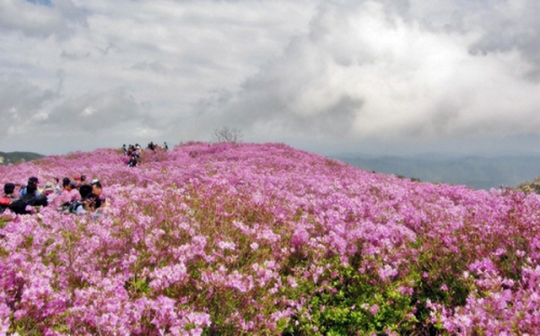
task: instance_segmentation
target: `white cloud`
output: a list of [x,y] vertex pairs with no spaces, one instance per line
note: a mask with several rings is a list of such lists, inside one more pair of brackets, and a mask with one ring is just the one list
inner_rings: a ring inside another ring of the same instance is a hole
[[58,93],[51,89],[43,89],[20,77],[8,76],[0,76],[0,134],[9,139],[17,135],[26,136],[31,135],[30,128],[36,121],[43,118],[42,109],[57,97]]
[[[468,138],[501,137],[517,134],[535,132],[539,129],[540,85],[528,79],[528,74],[538,69],[529,53],[517,45],[513,48],[494,48],[481,53],[471,53],[471,49],[486,39],[488,21],[472,22],[477,19],[466,7],[461,13],[463,21],[470,20],[465,30],[462,23],[455,29],[439,29],[447,26],[444,20],[427,25],[423,14],[430,14],[434,8],[416,8],[413,2],[406,13],[390,9],[381,1],[351,1],[322,6],[311,23],[309,32],[293,40],[284,55],[245,82],[244,89],[231,96],[221,122],[231,120],[230,115],[237,116],[234,120],[248,129],[266,123],[282,130],[282,134],[317,134],[312,139],[321,138],[320,132],[327,132],[326,140],[332,140],[338,131],[342,144],[366,140],[401,144],[408,141],[414,143]],[[339,109],[347,114],[338,114],[334,108],[345,99],[353,103]],[[338,124],[326,130],[323,126],[328,125],[327,110]],[[221,109],[216,105],[208,114],[212,116]],[[502,8],[490,11],[505,13]],[[453,10],[460,10],[455,4]]]
[[[93,133],[103,131],[99,143],[111,146],[126,136],[135,135],[142,137],[141,142],[164,139],[171,143],[190,140],[209,140],[213,129],[223,126],[242,127],[245,141],[283,141],[316,149],[331,144],[352,148],[362,142],[400,146],[427,142],[438,143],[509,137],[538,133],[540,100],[540,5],[534,0],[410,1],[371,0],[309,1],[174,1],[170,0],[108,1],[54,0],[37,4],[21,0],[0,1],[0,88],[1,129],[12,134],[10,140],[0,134],[0,147],[11,146],[13,137],[21,136],[19,144],[25,144],[22,134],[31,132],[35,138],[46,138],[36,150],[47,153],[67,150],[65,138],[73,137],[75,130]],[[66,129],[56,128],[60,122]]]
[[47,38],[52,35],[58,38],[66,38],[72,34],[72,29],[76,26],[81,25],[85,25],[85,18],[83,13],[75,7],[72,1],[68,0],[63,0],[55,1],[53,6],[20,0],[5,0],[0,3],[0,29],[8,31],[22,32],[23,34],[32,38]]

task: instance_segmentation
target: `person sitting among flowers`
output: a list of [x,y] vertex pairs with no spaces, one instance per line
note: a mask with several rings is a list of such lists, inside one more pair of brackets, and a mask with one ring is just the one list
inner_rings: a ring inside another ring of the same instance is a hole
[[27,190],[28,186],[33,185],[37,186],[36,187],[36,196],[41,194],[41,192],[38,188],[39,183],[39,179],[37,177],[33,176],[28,179],[27,186],[24,186],[20,188],[19,194],[22,198],[24,196],[27,194]]
[[89,212],[93,212],[97,209],[101,207],[101,199],[96,194],[92,193],[92,186],[88,184],[84,184],[79,187],[80,198],[81,197],[80,201],[75,201],[71,203],[68,209],[70,212],[78,214],[81,214]]
[[3,197],[8,198],[12,198],[10,199],[16,198],[15,193],[15,184],[9,182],[4,184],[4,193]]
[[9,182],[4,184],[4,192],[2,197],[0,197],[0,213],[3,213],[6,208],[12,203],[13,199],[15,199],[16,198],[14,194],[15,190],[15,184],[13,183],[9,183]]
[[69,205],[76,201],[80,200],[80,194],[76,187],[76,181],[72,180],[68,177],[64,177],[62,181],[62,186],[63,188],[59,196],[55,198],[54,203],[57,207],[61,208],[58,210],[66,210]]
[[52,182],[47,182],[44,187],[42,194],[46,196],[48,200],[49,203],[52,203],[57,196],[59,195],[55,194],[55,190],[54,186]]
[[9,209],[13,212],[17,214],[30,214],[28,206],[34,207],[37,210],[44,206],[48,206],[48,201],[46,196],[41,194],[37,194],[37,185],[32,183],[27,185],[25,195],[13,200],[9,206]]

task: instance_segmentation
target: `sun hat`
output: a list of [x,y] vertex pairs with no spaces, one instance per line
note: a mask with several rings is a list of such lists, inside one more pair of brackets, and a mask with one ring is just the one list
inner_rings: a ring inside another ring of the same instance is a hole
[[54,187],[52,183],[53,182],[47,182],[45,185],[43,190],[44,192],[49,191],[54,191]]

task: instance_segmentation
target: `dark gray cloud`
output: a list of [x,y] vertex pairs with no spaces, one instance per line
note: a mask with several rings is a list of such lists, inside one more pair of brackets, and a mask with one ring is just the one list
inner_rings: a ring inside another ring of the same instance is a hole
[[534,0],[512,1],[487,1],[483,0],[461,1],[450,1],[434,0],[421,5],[409,7],[409,13],[404,15],[421,23],[423,27],[434,31],[445,32],[473,33],[478,36],[469,46],[469,50],[472,54],[505,53],[518,50],[528,61],[534,62],[537,66],[540,65],[540,22],[537,17],[540,12],[540,3]]
[[70,53],[64,50],[63,50],[60,55],[61,58],[67,60],[71,61],[75,61],[90,57],[90,52],[85,52],[84,54],[80,54]]
[[53,89],[45,89],[33,84],[24,78],[12,76],[0,76],[0,133],[6,138],[10,138],[17,135],[31,134],[30,129],[47,117],[43,110],[49,103],[58,97],[58,92]]
[[82,96],[75,97],[64,100],[57,106],[56,105],[43,123],[47,125],[53,125],[57,128],[62,128],[64,125],[70,129],[78,132],[82,131],[91,134],[101,133],[122,124],[128,124],[130,121],[143,119],[143,114],[140,105],[136,102],[133,96],[124,88],[120,88],[113,91],[96,93],[91,92]]
[[54,153],[55,148],[62,147],[69,151],[94,148],[100,144],[104,146],[110,145],[112,139],[121,142],[128,138],[137,138],[154,134],[159,125],[147,111],[143,104],[138,103],[132,95],[124,88],[120,88],[107,92],[90,92],[81,96],[66,98],[61,95],[63,75],[59,73],[58,82],[53,88],[43,88],[24,79],[4,76],[0,80],[0,147],[12,146],[16,150],[32,150],[47,154]]

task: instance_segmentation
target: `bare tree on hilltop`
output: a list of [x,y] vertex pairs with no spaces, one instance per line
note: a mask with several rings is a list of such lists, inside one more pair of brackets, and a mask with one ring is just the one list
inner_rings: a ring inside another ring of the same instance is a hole
[[213,135],[213,140],[216,142],[225,142],[236,143],[241,142],[243,137],[242,132],[239,128],[235,128],[223,127],[219,129],[215,129]]

